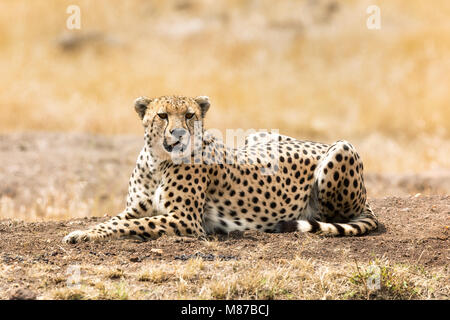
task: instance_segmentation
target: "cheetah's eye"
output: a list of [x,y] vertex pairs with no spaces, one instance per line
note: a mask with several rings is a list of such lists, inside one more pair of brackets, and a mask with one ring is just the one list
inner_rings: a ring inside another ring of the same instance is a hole
[[168,117],[167,113],[158,113],[157,115],[162,119],[167,119]]
[[193,113],[189,113],[189,112],[185,114],[186,119],[190,119],[194,117],[192,116],[196,115]]

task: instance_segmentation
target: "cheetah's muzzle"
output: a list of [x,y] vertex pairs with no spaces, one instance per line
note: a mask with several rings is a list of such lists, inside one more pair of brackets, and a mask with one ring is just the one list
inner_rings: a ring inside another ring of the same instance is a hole
[[187,149],[190,136],[188,131],[182,128],[176,128],[170,132],[171,134],[171,138],[170,136],[169,141],[176,141],[171,143],[168,143],[167,138],[164,139],[163,146],[166,151],[170,153],[173,152],[183,152]]
[[163,145],[164,149],[168,152],[170,153],[173,152],[183,152],[187,149],[187,145],[184,144],[180,141],[175,142],[174,144],[170,145],[164,140]]
[[171,145],[170,145],[164,140],[163,144],[164,148],[167,152],[172,152],[173,150],[176,146],[180,146],[182,142],[178,141],[175,143]]

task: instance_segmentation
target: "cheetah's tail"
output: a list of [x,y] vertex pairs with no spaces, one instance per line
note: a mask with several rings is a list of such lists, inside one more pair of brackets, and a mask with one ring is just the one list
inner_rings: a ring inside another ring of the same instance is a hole
[[324,235],[337,236],[353,236],[362,235],[378,228],[378,220],[368,204],[367,203],[364,212],[359,216],[346,223],[333,223],[321,222],[314,219],[301,220],[283,221],[276,226],[275,232],[292,232],[296,231],[316,233]]

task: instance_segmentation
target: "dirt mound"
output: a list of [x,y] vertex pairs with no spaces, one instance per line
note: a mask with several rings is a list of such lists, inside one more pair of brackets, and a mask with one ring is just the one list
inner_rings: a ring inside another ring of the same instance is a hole
[[[176,263],[186,266],[192,261],[200,261],[205,264],[226,263],[262,265],[269,269],[283,261],[291,263],[297,259],[312,261],[317,265],[330,267],[347,266],[352,263],[366,265],[376,260],[386,260],[395,263],[423,268],[428,272],[439,269],[445,270],[450,258],[448,249],[450,202],[450,196],[419,196],[415,197],[390,197],[372,200],[371,204],[379,217],[381,224],[379,230],[363,237],[333,238],[301,233],[271,234],[255,232],[238,232],[225,236],[214,236],[207,240],[172,237],[163,237],[155,241],[141,242],[130,240],[120,240],[95,243],[83,243],[76,245],[66,245],[61,243],[62,236],[73,230],[85,228],[102,221],[107,218],[88,218],[57,222],[35,222],[29,223],[3,219],[0,224],[0,232],[2,239],[0,245],[2,274],[0,278],[0,298],[8,298],[11,288],[18,289],[24,288],[39,293],[41,297],[47,297],[49,287],[41,285],[44,279],[52,279],[55,283],[49,288],[65,288],[67,276],[66,271],[72,265],[108,267],[116,268],[120,271],[108,271],[108,280],[125,277],[123,273],[141,269],[142,267],[156,264],[168,269]],[[448,291],[448,271],[444,283]],[[59,280],[53,280],[56,275],[60,276]],[[50,297],[69,298],[54,295]]]

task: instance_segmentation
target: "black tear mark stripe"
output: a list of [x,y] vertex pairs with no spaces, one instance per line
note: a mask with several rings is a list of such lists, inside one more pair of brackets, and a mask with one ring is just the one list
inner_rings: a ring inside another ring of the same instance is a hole
[[[163,131],[163,135],[165,136],[166,130],[169,124],[169,119],[167,119],[167,122],[165,127]],[[152,125],[153,127],[153,122]]]

